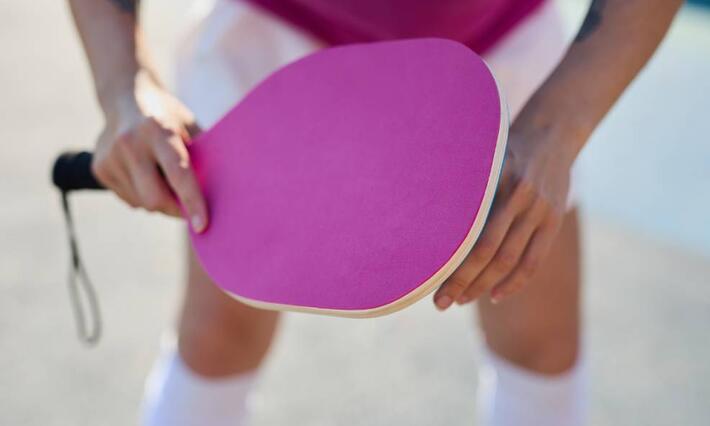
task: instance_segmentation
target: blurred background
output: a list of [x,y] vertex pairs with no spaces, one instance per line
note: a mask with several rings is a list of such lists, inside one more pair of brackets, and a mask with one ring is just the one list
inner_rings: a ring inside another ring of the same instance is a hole
[[[90,83],[90,77],[64,2],[55,0],[0,1],[0,196],[0,425],[135,425],[144,379],[156,354],[161,333],[172,326],[180,296],[184,239],[177,221],[130,210],[108,194],[80,194],[73,199],[84,257],[100,293],[106,327],[104,339],[96,349],[87,350],[77,342],[66,290],[68,251],[59,198],[49,184],[49,168],[54,155],[68,146],[89,148],[102,125]],[[696,1],[684,8],[659,52],[604,122],[582,156],[581,196],[584,210],[585,313],[592,377],[592,424],[710,425],[710,74],[710,10]],[[476,380],[476,347],[480,344],[469,308],[438,315],[427,298],[406,311],[380,319],[350,320],[295,314],[287,316],[261,382],[254,425],[472,425]],[[186,13],[195,4],[190,0],[152,0],[144,2],[148,36],[163,74],[169,79],[173,52],[189,23]],[[559,0],[572,32],[584,13],[586,1]]]

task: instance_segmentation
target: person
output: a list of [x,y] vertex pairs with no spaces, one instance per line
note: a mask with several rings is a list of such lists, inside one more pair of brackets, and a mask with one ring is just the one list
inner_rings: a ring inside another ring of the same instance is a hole
[[[180,214],[175,196],[184,207],[191,227],[199,233],[209,226],[209,212],[192,169],[186,146],[201,127],[208,127],[262,78],[281,65],[328,45],[434,35],[459,40],[483,55],[502,85],[513,117],[502,178],[488,224],[463,264],[436,292],[433,301],[439,310],[476,301],[485,340],[478,394],[479,425],[582,425],[586,415],[586,368],[580,320],[580,261],[578,216],[574,196],[573,163],[591,133],[656,50],[683,1],[679,0],[593,0],[574,41],[567,42],[555,1],[532,0],[219,0],[188,36],[178,59],[176,95],[169,91],[154,70],[142,36],[137,0],[68,0],[90,64],[105,125],[97,141],[92,169],[98,179],[129,205],[176,216]],[[272,341],[280,314],[243,305],[217,290],[190,252],[185,299],[178,327],[177,345],[167,345],[147,383],[142,422],[147,426],[248,425],[248,398],[260,365]]]

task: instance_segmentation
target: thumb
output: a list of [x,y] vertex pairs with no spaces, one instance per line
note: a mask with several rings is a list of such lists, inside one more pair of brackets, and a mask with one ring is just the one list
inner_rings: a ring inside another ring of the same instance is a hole
[[184,124],[184,127],[188,137],[185,142],[189,144],[191,139],[196,137],[200,134],[202,133],[202,129],[197,123],[194,119]]

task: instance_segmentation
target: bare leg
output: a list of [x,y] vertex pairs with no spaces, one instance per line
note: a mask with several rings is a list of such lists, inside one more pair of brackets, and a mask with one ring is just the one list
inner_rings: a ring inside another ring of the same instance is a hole
[[178,331],[179,336],[177,352],[175,346],[165,346],[147,381],[141,416],[141,424],[145,426],[196,426],[206,424],[213,426],[245,426],[249,424],[250,410],[249,398],[257,375],[255,374],[270,346],[278,319],[278,313],[254,309],[236,301],[217,288],[205,273],[190,250],[188,254],[188,281]]
[[566,371],[575,363],[579,349],[580,323],[580,259],[578,217],[576,209],[567,214],[557,239],[546,262],[523,291],[510,297],[497,305],[492,305],[488,299],[484,298],[478,302],[480,320],[488,346],[498,355],[519,366],[539,373],[551,375]]
[[584,362],[580,362],[580,264],[579,233],[576,210],[566,216],[559,235],[546,262],[525,289],[496,305],[484,298],[478,302],[480,321],[486,339],[487,349],[482,360],[478,400],[479,423],[483,426],[522,426],[544,424],[548,426],[574,426],[586,424],[586,386]]
[[279,316],[277,312],[256,309],[239,302],[218,289],[199,264],[191,248],[189,249],[188,280],[179,327],[179,352],[186,364],[197,374],[208,377],[218,377],[238,374],[256,369],[268,351],[274,335]]

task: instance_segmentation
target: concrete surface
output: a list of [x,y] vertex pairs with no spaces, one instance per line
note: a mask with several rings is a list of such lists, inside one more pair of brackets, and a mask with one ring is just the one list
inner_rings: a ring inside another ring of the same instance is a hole
[[[99,348],[87,351],[76,342],[65,286],[67,250],[59,202],[48,182],[48,168],[54,154],[68,145],[89,147],[100,126],[84,62],[62,1],[37,0],[30,2],[0,1],[0,178],[0,425],[134,425],[143,381],[156,352],[159,334],[171,324],[180,295],[183,239],[177,222],[127,209],[109,195],[79,195],[74,203],[85,260],[100,291],[107,332]],[[585,156],[584,198],[587,214],[585,237],[586,316],[592,373],[592,424],[703,425],[710,423],[710,261],[710,196],[710,129],[708,91],[710,68],[710,19],[700,11],[685,11],[658,56],[598,132]],[[349,320],[289,314],[263,376],[255,425],[473,425],[476,348],[479,342],[466,309],[439,316],[427,300],[402,313],[375,320]],[[149,31],[161,64],[165,69],[186,0],[155,0],[148,3]],[[578,15],[579,2],[564,5],[572,20]]]

